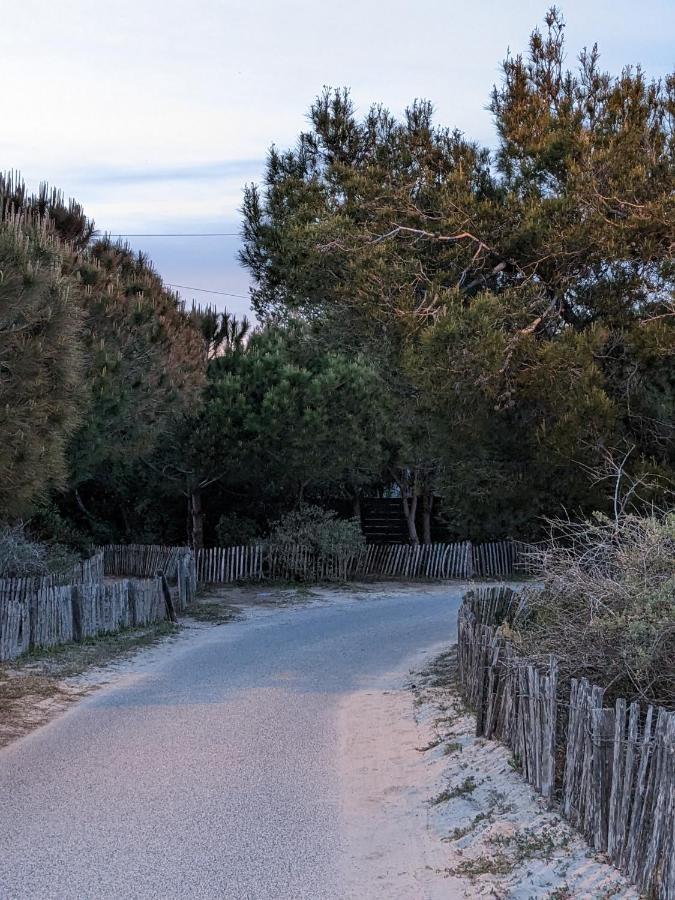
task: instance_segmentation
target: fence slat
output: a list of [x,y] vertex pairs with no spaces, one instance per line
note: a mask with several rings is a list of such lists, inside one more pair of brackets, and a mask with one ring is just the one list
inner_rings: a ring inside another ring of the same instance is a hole
[[[436,579],[482,577],[502,577],[516,572],[523,545],[510,541],[475,546],[470,542],[423,545],[397,544],[371,544],[355,553],[335,546],[323,554],[317,554],[309,547],[289,545],[285,547],[262,544],[209,548],[198,551],[196,561],[197,578],[200,583],[229,583],[265,577],[316,581],[327,580],[347,580],[370,576],[408,579],[425,578]],[[105,548],[106,572],[135,576],[150,577],[160,568],[172,575],[184,548],[148,548],[136,546],[121,548]]]
[[[90,559],[82,561],[63,573],[38,578],[0,579],[0,660],[13,659],[33,648],[49,647],[75,640],[79,640],[138,624],[148,624],[164,617],[155,575],[160,566],[175,583],[181,609],[194,599],[197,587],[197,562],[190,548],[135,545],[112,545],[99,549]],[[104,576],[122,575],[133,578],[111,584],[104,583]],[[138,587],[138,579],[145,580],[145,586]]]
[[[571,679],[568,688],[569,703],[559,704],[558,664],[553,656],[546,671],[538,661],[519,656],[498,628],[504,622],[510,622],[520,602],[508,589],[495,587],[468,592],[459,610],[457,660],[459,680],[466,701],[476,710],[477,734],[498,738],[508,744],[521,761],[523,776],[553,805],[560,796],[560,812],[618,867],[648,896],[675,900],[675,713],[648,707],[640,729],[640,708],[636,701],[629,706],[620,698],[612,708],[603,707],[604,689],[583,679]],[[558,749],[565,751],[565,765],[562,774],[555,768]]]

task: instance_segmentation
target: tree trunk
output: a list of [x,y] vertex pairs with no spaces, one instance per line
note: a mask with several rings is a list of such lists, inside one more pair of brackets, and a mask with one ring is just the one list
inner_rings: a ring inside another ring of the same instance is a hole
[[360,523],[361,521],[361,501],[360,497],[357,493],[352,499],[352,517]]
[[423,543],[427,545],[431,544],[431,528],[433,504],[433,494],[429,491],[425,491],[422,498],[423,504]]
[[419,538],[417,533],[416,524],[417,494],[410,497],[402,496],[403,509],[407,524],[410,542],[414,544],[419,544]]
[[191,497],[192,531],[192,545],[195,552],[203,548],[203,516],[202,495],[201,488],[197,488],[192,490]]
[[191,496],[188,492],[185,499],[187,500],[185,510],[186,517],[185,522],[185,527],[186,543],[192,546],[192,505]]
[[124,525],[125,535],[128,541],[131,534],[132,529],[131,529],[127,512],[124,504],[120,504],[120,513],[122,517]]

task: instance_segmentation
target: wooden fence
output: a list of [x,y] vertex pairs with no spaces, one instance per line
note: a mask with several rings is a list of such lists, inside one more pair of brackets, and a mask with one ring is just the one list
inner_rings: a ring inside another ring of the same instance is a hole
[[343,552],[339,548],[320,554],[308,547],[258,544],[245,546],[208,548],[197,553],[197,578],[200,583],[230,583],[249,580],[276,579],[311,581],[346,581],[365,577],[418,578],[439,579],[481,577],[503,577],[518,573],[524,554],[524,545],[509,541],[475,545],[467,542],[421,545],[399,544],[369,544],[356,553]]
[[189,604],[193,602],[197,588],[197,577],[195,555],[190,548],[155,545],[135,545],[108,545],[102,548],[103,572],[107,577],[154,578],[161,572],[168,581],[177,585],[176,596],[176,606],[179,611],[184,611]]
[[458,662],[459,676],[468,701],[477,710],[477,733],[489,738],[498,738],[511,747],[522,766],[524,776],[551,804],[554,798],[557,718],[557,664],[553,658],[545,670],[530,659],[516,654],[511,644],[500,635],[497,627],[512,616],[517,597],[510,589],[501,587],[483,589],[467,595],[458,614]]
[[45,576],[30,576],[18,578],[0,579],[0,593],[11,592],[13,596],[24,596],[49,587],[82,583],[99,580],[103,577],[104,567],[104,556],[103,551],[98,551],[89,559],[79,562],[62,572],[50,574]]
[[66,585],[48,585],[27,593],[21,584],[15,592],[6,580],[0,591],[0,660],[13,659],[32,649],[45,648],[117,631],[126,627],[146,625],[165,618],[165,606],[161,578],[140,580],[122,580],[108,584],[102,580]]
[[33,649],[50,647],[71,641],[78,641],[130,627],[147,625],[166,618],[166,607],[160,572],[174,585],[173,602],[178,611],[183,611],[194,599],[197,587],[194,553],[187,548],[169,548],[139,545],[128,547],[106,547],[65,573],[38,578],[0,579],[0,661],[13,659]]
[[510,621],[521,599],[507,588],[484,588],[466,595],[458,617],[458,669],[463,692],[477,714],[477,734],[501,739],[513,750],[527,780],[576,827],[583,832],[593,847],[602,852],[649,896],[675,900],[675,713],[659,708],[642,709],[638,703],[618,699],[613,709],[603,707],[604,690],[582,679],[559,685],[557,660],[552,656],[546,666],[520,655],[499,630],[500,624]]

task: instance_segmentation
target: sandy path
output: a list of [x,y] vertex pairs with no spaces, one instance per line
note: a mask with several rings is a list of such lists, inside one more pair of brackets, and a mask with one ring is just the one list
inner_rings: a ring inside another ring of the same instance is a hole
[[435,773],[423,763],[419,753],[428,729],[419,726],[413,714],[410,689],[398,683],[385,688],[354,693],[341,703],[339,713],[341,780],[348,839],[343,867],[344,897],[356,900],[449,900],[463,895],[461,881],[443,876],[446,858],[444,847],[429,828],[429,799],[434,793]]
[[415,719],[430,737],[422,755],[427,781],[434,786],[427,799],[428,817],[432,844],[442,842],[443,849],[441,867],[454,885],[447,897],[490,897],[514,900],[571,900],[576,897],[582,900],[637,900],[638,892],[553,810],[549,809],[517,771],[517,765],[509,749],[497,742],[475,737],[475,717],[464,708],[453,681],[453,653],[447,653],[415,678]]

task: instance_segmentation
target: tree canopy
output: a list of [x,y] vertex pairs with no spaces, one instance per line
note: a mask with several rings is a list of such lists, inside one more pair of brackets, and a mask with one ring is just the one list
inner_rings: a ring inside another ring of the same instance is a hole
[[558,11],[548,12],[545,33],[533,32],[528,57],[508,57],[491,101],[499,142],[494,154],[434,122],[431,103],[416,100],[399,122],[381,105],[358,119],[347,90],[325,90],[310,109],[310,128],[289,152],[270,151],[264,187],[250,186],[245,193],[243,262],[257,280],[252,299],[259,316],[273,320],[299,316],[312,324],[327,345],[357,347],[379,361],[402,414],[392,427],[399,446],[397,468],[421,493],[440,490],[457,533],[503,534],[533,530],[538,516],[558,510],[561,503],[592,508],[599,500],[581,473],[611,447],[635,446],[634,464],[672,475],[674,305],[673,220],[675,77],[651,83],[640,69],[625,69],[617,78],[600,71],[596,47],[581,55],[577,72],[564,69],[564,25]]
[[80,339],[82,328],[82,312],[78,303],[76,283],[61,271],[61,248],[38,215],[25,215],[7,210],[0,221],[0,472],[0,507],[6,516],[21,516],[30,510],[35,499],[47,496],[50,491],[64,487],[67,481],[66,446],[80,423],[84,402],[82,383],[83,357]]
[[177,434],[177,446],[170,448],[161,468],[169,477],[178,478],[191,503],[194,541],[200,546],[203,539],[203,493],[214,485],[246,495],[252,503],[260,494],[272,511],[276,502],[287,508],[303,501],[309,493],[356,491],[379,475],[383,464],[382,424],[383,418],[379,376],[365,361],[317,349],[301,331],[270,327],[253,335],[247,343],[231,346],[211,360],[203,403],[193,415],[186,416]]
[[543,519],[565,509],[588,514],[607,505],[601,482],[588,476],[617,453],[649,504],[673,488],[675,404],[675,133],[675,75],[653,82],[637,67],[612,75],[601,70],[597,47],[582,52],[576,66],[566,67],[563,17],[553,8],[523,56],[507,56],[490,99],[497,142],[492,150],[435,121],[432,103],[416,99],[400,119],[379,104],[358,116],[347,89],[324,89],[310,109],[309,125],[290,150],[270,149],[263,184],[244,189],[241,261],[251,274],[256,327],[215,309],[186,308],[143,256],[99,233],[78,203],[45,186],[32,196],[16,176],[0,178],[0,518],[8,523],[31,516],[45,528],[71,529],[95,540],[212,541],[227,533],[228,515],[248,535],[265,533],[273,522],[306,503],[357,510],[361,494],[400,495],[411,541],[430,541],[433,510],[441,510],[446,535],[464,539],[537,536]]

